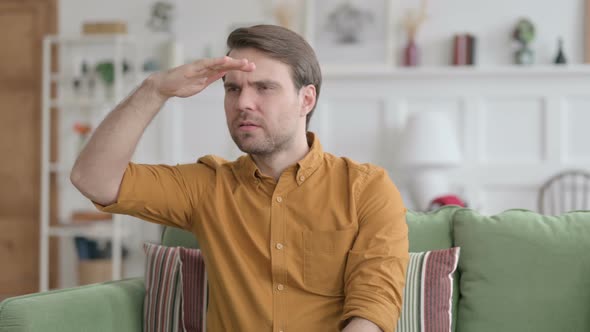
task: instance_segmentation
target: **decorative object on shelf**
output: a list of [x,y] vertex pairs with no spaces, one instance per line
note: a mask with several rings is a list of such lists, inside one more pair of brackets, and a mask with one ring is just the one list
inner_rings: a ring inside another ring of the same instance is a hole
[[[103,82],[108,85],[112,85],[114,81],[114,65],[112,61],[105,61],[96,64],[95,70],[99,75]],[[122,65],[123,73],[129,72],[131,68],[129,63],[123,59]]]
[[102,21],[98,22],[84,22],[82,28],[82,33],[86,35],[101,34],[127,34],[127,26],[126,22],[120,21]]
[[361,35],[366,26],[373,24],[374,16],[371,12],[362,8],[353,7],[350,3],[341,3],[328,15],[325,27],[332,35],[333,41],[339,44],[356,44],[361,42]]
[[172,32],[172,25],[174,16],[174,12],[175,8],[174,4],[168,1],[156,1],[151,8],[151,15],[147,25],[153,32]]
[[419,65],[419,49],[416,43],[416,36],[422,24],[426,21],[427,17],[426,8],[427,10],[427,0],[422,0],[419,10],[410,9],[407,13],[404,22],[404,27],[406,31],[407,44],[404,49],[403,66],[415,66]]
[[275,22],[279,25],[289,29],[300,33],[303,32],[301,15],[303,7],[303,1],[299,0],[280,0],[276,1],[271,1],[275,3],[272,7],[272,12]]
[[184,58],[184,48],[182,43],[177,38],[174,24],[176,7],[173,1],[157,1],[152,7],[150,20],[149,20],[147,25],[153,32],[160,33],[165,33],[169,35],[170,39],[163,42],[159,50],[160,62],[159,69],[165,70],[179,66],[185,63]]
[[81,99],[87,98],[88,99],[95,97],[96,81],[96,73],[90,69],[90,67],[86,61],[82,61],[81,68],[81,73],[79,77],[75,77],[73,83],[74,93],[76,98]]
[[[78,284],[83,285],[94,283],[104,282],[112,280],[112,259],[113,247],[111,241],[101,242],[83,237],[75,236],[74,241],[78,258]],[[128,249],[123,246],[121,253],[123,261],[128,255]]]
[[455,128],[446,112],[428,110],[411,113],[403,133],[401,141],[401,147],[398,157],[401,164],[411,173],[410,193],[416,210],[425,211],[433,199],[452,192],[445,171],[460,164],[462,158]]
[[[275,24],[302,34],[304,29],[302,16],[305,6],[305,0],[260,0],[264,9],[264,15],[265,19],[261,22],[257,24]],[[245,25],[241,24],[238,26],[251,26],[256,24],[249,24]]]
[[161,68],[160,67],[159,61],[153,58],[148,58],[143,64],[142,68],[144,72],[152,72],[157,71]]
[[91,124],[85,123],[76,122],[73,128],[76,134],[78,134],[78,152],[81,152],[92,130]]
[[567,62],[567,60],[564,53],[563,46],[563,40],[564,39],[560,38],[558,40],[558,51],[554,61],[555,64],[566,64]]
[[534,40],[535,36],[535,26],[529,19],[523,18],[518,21],[518,22],[513,32],[513,38],[518,42],[520,47],[515,53],[515,63],[521,65],[529,65],[533,64],[535,59],[533,50],[530,49],[530,43]]
[[475,65],[476,63],[475,54],[476,56],[476,50],[477,40],[475,36],[466,32],[465,34],[458,34],[453,37],[453,51],[452,64],[456,66],[469,65]]
[[306,37],[315,50],[320,62],[327,67],[336,66],[347,68],[351,66],[369,67],[379,67],[390,66],[394,63],[393,40],[392,0],[307,0],[307,6]]
[[172,39],[163,43],[161,51],[162,65],[162,69],[169,69],[174,68],[181,65],[185,63],[184,56],[184,47],[182,43],[174,39]]
[[[95,74],[99,77],[102,84],[102,96],[98,96],[107,100],[111,100],[114,96],[115,67],[113,61],[103,61],[96,64],[94,70]],[[125,74],[129,72],[132,68],[128,61],[124,60],[122,62],[122,73]],[[94,93],[95,96],[98,93]]]

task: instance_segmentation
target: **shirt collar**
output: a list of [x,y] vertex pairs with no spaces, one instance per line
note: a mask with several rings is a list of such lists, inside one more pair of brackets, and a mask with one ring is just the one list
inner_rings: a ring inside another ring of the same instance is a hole
[[[297,162],[298,169],[297,171],[296,180],[299,185],[302,183],[318,169],[323,159],[324,155],[323,149],[316,135],[312,132],[307,132],[306,136],[310,149],[303,159]],[[261,174],[250,154],[239,157],[238,164],[242,172],[244,172],[248,177],[259,178]]]
[[307,132],[307,139],[310,149],[306,156],[297,163],[299,167],[296,180],[299,185],[307,179],[312,174],[318,169],[322,162],[324,157],[324,153],[321,145],[319,140],[313,132]]

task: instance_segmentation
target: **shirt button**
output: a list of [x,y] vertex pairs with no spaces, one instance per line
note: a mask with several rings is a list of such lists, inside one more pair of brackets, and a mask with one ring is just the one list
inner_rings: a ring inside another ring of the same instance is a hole
[[281,203],[283,199],[281,199],[283,198],[279,196],[276,198],[277,202]]
[[299,178],[299,179],[302,183],[305,179],[305,176],[301,175]]
[[279,243],[278,244],[277,242],[276,247],[278,250],[282,250],[284,248],[283,244]]
[[282,284],[278,284],[277,287],[278,290],[280,291],[284,290],[284,285]]

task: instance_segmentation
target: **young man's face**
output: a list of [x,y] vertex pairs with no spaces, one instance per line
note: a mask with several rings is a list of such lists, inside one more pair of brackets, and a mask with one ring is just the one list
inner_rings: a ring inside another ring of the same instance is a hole
[[313,103],[315,103],[315,90],[312,86],[304,87],[297,91],[292,80],[289,66],[257,50],[251,48],[231,50],[229,56],[238,59],[245,58],[254,63],[256,68],[253,72],[231,71],[225,77],[225,99],[224,104],[228,128],[234,141],[243,152],[259,155],[266,155],[289,149],[297,135],[304,135],[306,115],[311,109],[310,105],[309,90],[313,90]]

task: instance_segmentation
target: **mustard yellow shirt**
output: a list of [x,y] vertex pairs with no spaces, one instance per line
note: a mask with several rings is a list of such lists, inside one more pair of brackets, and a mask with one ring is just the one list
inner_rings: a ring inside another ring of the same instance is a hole
[[310,151],[303,159],[283,172],[278,181],[261,174],[250,156],[243,156],[232,163],[209,155],[195,163],[174,166],[129,164],[123,179],[117,203],[100,209],[107,212],[127,214],[156,223],[183,228],[192,232],[199,241],[208,272],[210,294],[207,321],[208,332],[243,331],[303,332],[322,331],[338,331],[350,317],[361,317],[376,323],[385,332],[394,331],[400,311],[408,257],[408,242],[405,209],[399,192],[383,169],[369,164],[361,164],[323,152],[318,139],[309,132]]

